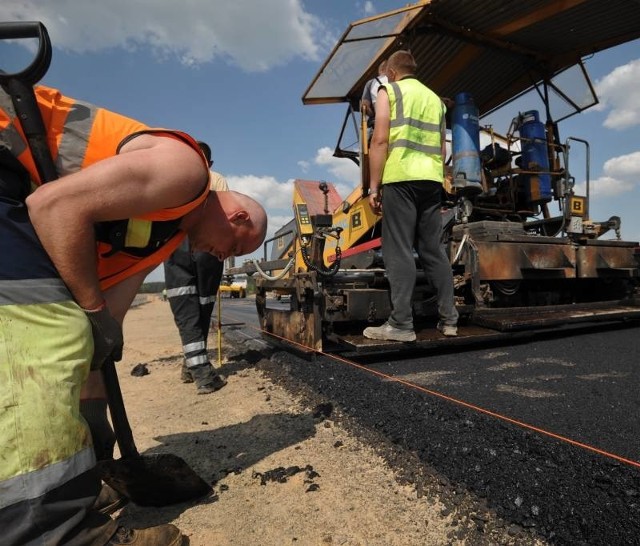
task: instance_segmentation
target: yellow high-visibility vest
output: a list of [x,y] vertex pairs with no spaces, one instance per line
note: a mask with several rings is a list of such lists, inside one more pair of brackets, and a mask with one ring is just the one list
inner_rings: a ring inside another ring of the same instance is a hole
[[423,180],[444,182],[444,159],[442,155],[442,132],[444,125],[445,106],[436,94],[413,77],[390,83],[384,85],[388,94],[390,103],[390,125],[388,153],[382,177],[382,185],[402,181]]

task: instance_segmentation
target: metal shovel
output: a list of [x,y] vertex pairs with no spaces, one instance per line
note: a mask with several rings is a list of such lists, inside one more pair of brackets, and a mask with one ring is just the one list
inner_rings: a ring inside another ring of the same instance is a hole
[[183,459],[173,454],[158,454],[141,456],[136,448],[123,401],[115,364],[110,357],[102,365],[102,370],[113,427],[122,459],[102,461],[98,462],[98,469],[104,482],[120,493],[142,506],[163,506],[203,497],[211,491],[211,487],[191,469]]

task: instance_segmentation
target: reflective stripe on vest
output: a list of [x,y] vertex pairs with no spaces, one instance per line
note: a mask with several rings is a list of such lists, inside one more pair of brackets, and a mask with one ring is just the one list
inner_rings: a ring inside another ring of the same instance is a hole
[[[126,139],[145,133],[154,133],[180,140],[189,145],[201,155],[203,163],[209,166],[196,141],[184,132],[162,129],[153,129],[138,121],[79,100],[64,96],[58,90],[39,85],[34,88],[37,101],[47,133],[47,143],[55,163],[59,176],[71,174],[102,160],[117,155],[120,146]],[[10,149],[30,173],[36,184],[40,182],[28,145],[21,126],[17,119],[11,98],[4,90],[0,88],[0,143]],[[146,215],[143,217],[149,220],[162,219]]]
[[63,128],[58,147],[58,153],[56,159],[56,169],[59,174],[66,174],[76,172],[83,167],[91,133],[99,109],[90,104],[76,100],[70,109],[65,119]]
[[[51,151],[58,174],[63,175],[75,172],[86,166],[85,161],[95,121],[101,109],[87,103],[62,96],[58,91],[44,86],[36,86],[34,90],[47,132],[47,143]],[[40,180],[26,140],[9,95],[0,89],[0,107],[2,111],[0,123],[0,141],[4,143],[29,171],[32,179],[39,184]],[[136,130],[144,126],[136,122]]]
[[412,180],[428,180],[443,182],[443,168],[441,127],[444,122],[444,107],[438,96],[414,78],[409,78],[384,85],[389,97],[390,111],[390,126],[388,152],[382,179],[382,184]]

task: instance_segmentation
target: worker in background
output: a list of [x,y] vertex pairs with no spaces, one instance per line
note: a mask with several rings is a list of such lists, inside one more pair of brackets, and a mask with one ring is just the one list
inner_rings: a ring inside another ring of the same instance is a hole
[[361,108],[367,117],[368,138],[371,139],[375,122],[375,107],[379,88],[387,82],[386,69],[387,61],[382,61],[378,67],[378,75],[366,82],[361,99]]
[[[207,342],[213,310],[225,263],[207,252],[190,252],[187,238],[164,263],[164,271],[168,297],[173,316],[181,338],[184,361],[181,370],[181,380],[186,383],[195,382],[198,394],[213,393],[226,385],[226,379],[213,368],[207,353]],[[226,179],[217,172],[210,171],[210,190],[218,192],[229,190]],[[198,142],[211,168],[213,164],[210,146],[203,142]]]
[[362,334],[371,339],[406,341],[415,341],[411,301],[416,280],[416,269],[413,252],[415,248],[427,276],[437,291],[438,310],[440,318],[437,327],[445,336],[456,336],[458,313],[455,307],[452,271],[441,240],[442,233],[441,206],[445,173],[445,106],[439,97],[415,78],[416,64],[410,52],[402,50],[394,53],[388,60],[386,72],[390,82],[380,87],[376,108],[376,121],[370,151],[370,185],[369,202],[375,213],[382,214],[382,250],[387,276],[389,280],[392,311],[388,321],[380,327],[367,327]]
[[[7,169],[18,173],[12,180],[20,185],[12,199],[0,199],[0,237],[3,255],[12,255],[12,260],[0,260],[0,333],[4,355],[0,362],[0,398],[13,401],[0,412],[0,525],[3,545],[42,544],[177,546],[184,538],[174,525],[160,525],[142,530],[125,529],[93,508],[101,485],[95,471],[96,452],[107,448],[95,419],[106,422],[106,394],[99,369],[106,358],[120,359],[122,348],[122,321],[144,278],[188,236],[192,249],[209,252],[221,259],[252,252],[261,245],[266,233],[266,212],[256,201],[236,192],[210,193],[208,165],[195,140],[183,132],[150,128],[137,121],[62,95],[59,91],[39,85],[34,89],[59,177],[54,183],[42,184],[10,97],[0,89],[0,143],[15,161]],[[96,414],[89,430],[80,414],[80,398],[101,402],[105,415]],[[28,194],[26,205],[14,199]]]

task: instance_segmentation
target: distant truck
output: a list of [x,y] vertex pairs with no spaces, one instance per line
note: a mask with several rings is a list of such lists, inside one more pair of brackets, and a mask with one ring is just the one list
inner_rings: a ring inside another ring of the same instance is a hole
[[228,277],[223,278],[219,287],[220,297],[240,298],[246,298],[246,281],[242,282],[235,281],[232,277],[226,276]]

